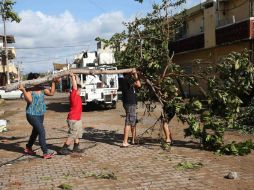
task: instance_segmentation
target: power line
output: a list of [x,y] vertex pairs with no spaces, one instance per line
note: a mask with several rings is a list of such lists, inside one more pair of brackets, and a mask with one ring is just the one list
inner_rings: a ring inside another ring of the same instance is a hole
[[[70,54],[56,57],[48,58],[49,59],[44,59],[32,61],[25,61],[23,60],[24,63],[34,63],[38,62],[49,61],[58,59],[65,58],[72,56],[74,56],[75,53]],[[33,58],[29,57],[32,59],[34,59],[34,56]],[[23,57],[19,58],[19,59],[23,59],[21,58]]]
[[52,61],[50,60],[54,61],[52,60],[58,60],[62,58],[66,58],[70,56],[72,56],[74,55],[71,55],[67,56],[61,56],[54,58],[45,59],[41,60],[29,61],[22,61],[25,63],[34,63],[48,61]]
[[59,46],[43,46],[39,47],[41,46],[35,47],[26,47],[28,48],[24,47],[17,47],[14,49],[24,50],[39,49],[54,49],[69,48],[78,47],[82,47],[89,46],[89,44],[85,44],[87,45],[73,45]]
[[[45,61],[49,61],[58,59],[65,58],[76,55],[78,51],[79,52],[83,50],[81,49],[79,50],[77,50],[70,54],[56,57],[54,57],[46,59],[31,61],[24,61],[24,59],[36,59],[36,57],[26,57],[20,56],[22,57],[18,57],[16,58],[22,60],[26,63],[33,63]],[[50,54],[43,54],[45,55],[40,55],[40,57],[47,56]],[[33,55],[37,56],[37,54],[31,54],[29,55]],[[89,45],[86,46],[89,47]],[[21,50],[23,50],[22,48]],[[26,50],[25,48],[24,50]]]
[[96,3],[90,0],[87,1],[91,2],[89,3],[100,9],[104,12],[106,12],[106,10]]
[[[63,44],[60,46],[45,46],[29,47],[17,47],[14,49],[22,49],[20,50],[25,49],[23,50],[30,49],[49,49],[60,48],[64,48],[79,47],[90,46],[92,42],[96,41],[94,40],[86,40],[82,41],[78,41],[72,44]],[[85,44],[81,44],[82,43],[87,43]],[[79,43],[80,44],[78,44],[75,43]],[[77,44],[76,45],[75,45],[73,44]]]

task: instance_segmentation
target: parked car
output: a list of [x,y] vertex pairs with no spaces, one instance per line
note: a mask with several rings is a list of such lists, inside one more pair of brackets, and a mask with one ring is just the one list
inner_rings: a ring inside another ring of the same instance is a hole
[[8,92],[5,92],[5,90],[0,89],[0,98],[5,99],[16,99],[23,98],[23,94],[20,90],[16,90]]

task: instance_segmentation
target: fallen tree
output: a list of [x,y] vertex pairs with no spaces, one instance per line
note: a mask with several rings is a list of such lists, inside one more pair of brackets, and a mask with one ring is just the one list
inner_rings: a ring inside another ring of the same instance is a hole
[[[153,132],[157,122],[160,121],[160,126],[169,126],[169,119],[176,114],[177,118],[188,126],[185,130],[185,136],[191,136],[200,141],[200,145],[205,149],[214,151],[220,154],[247,155],[254,149],[254,144],[251,140],[243,142],[230,142],[224,140],[224,134],[229,130],[244,127],[239,121],[239,116],[243,119],[246,114],[245,109],[240,116],[239,113],[244,105],[243,98],[253,97],[254,81],[254,66],[250,59],[250,52],[246,51],[241,53],[233,52],[215,64],[203,63],[204,59],[196,60],[185,60],[191,64],[189,65],[194,70],[190,72],[186,69],[186,65],[178,65],[172,61],[175,47],[171,42],[176,36],[176,32],[184,26],[184,23],[189,15],[184,11],[172,18],[170,12],[180,8],[184,0],[161,0],[160,3],[153,5],[153,10],[144,17],[133,20],[124,24],[126,29],[120,33],[114,34],[109,40],[105,39],[97,38],[96,39],[113,48],[116,61],[118,67],[136,68],[140,71],[143,83],[142,87],[139,91],[139,100],[143,102],[146,107],[145,111],[152,112],[156,106],[158,101],[162,104],[161,109],[161,114],[154,125],[146,130],[143,134],[149,132]],[[194,97],[189,93],[195,89],[200,89],[205,97]],[[166,150],[168,146],[163,136],[159,134],[161,141],[162,148]],[[250,112],[245,119],[250,122],[248,115],[254,117]],[[201,87],[207,87],[206,91]],[[186,99],[186,93],[190,98]],[[149,112],[147,116],[152,116]]]
[[5,91],[10,91],[18,89],[19,84],[21,84],[24,86],[33,86],[45,83],[51,81],[55,78],[60,78],[64,76],[70,75],[70,73],[79,74],[91,75],[108,74],[117,74],[130,73],[136,70],[133,68],[117,70],[107,70],[89,69],[85,69],[79,68],[77,69],[72,69],[64,71],[59,72],[54,74],[48,75],[44,77],[32,80],[28,80],[19,82],[13,83],[10,84],[5,87]]

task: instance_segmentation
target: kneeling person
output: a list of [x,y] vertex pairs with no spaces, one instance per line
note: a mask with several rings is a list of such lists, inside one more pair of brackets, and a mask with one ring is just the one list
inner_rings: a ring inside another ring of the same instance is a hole
[[69,129],[68,133],[68,137],[65,143],[59,152],[59,154],[66,155],[70,154],[72,152],[69,148],[70,144],[71,146],[72,141],[74,141],[73,152],[76,152],[81,153],[82,151],[83,150],[79,148],[79,139],[82,138],[83,133],[83,129],[81,117],[82,111],[82,100],[80,96],[80,89],[81,87],[77,82],[76,76],[72,73],[70,75],[72,83],[72,89],[70,93],[70,110],[67,119],[67,121]]

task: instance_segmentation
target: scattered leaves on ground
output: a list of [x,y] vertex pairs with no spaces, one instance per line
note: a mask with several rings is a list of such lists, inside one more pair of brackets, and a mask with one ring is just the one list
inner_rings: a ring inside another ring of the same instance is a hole
[[48,176],[45,176],[41,177],[41,180],[52,180],[52,177]]
[[113,173],[115,172],[101,172],[99,173],[87,172],[82,173],[84,174],[84,177],[95,177],[97,179],[106,179],[117,180],[117,176]]
[[62,184],[57,187],[64,190],[72,190],[73,186],[72,188],[72,185],[68,184]]
[[198,162],[194,163],[186,161],[180,163],[175,167],[179,170],[183,170],[192,169],[192,170],[201,168],[203,165],[202,163]]

